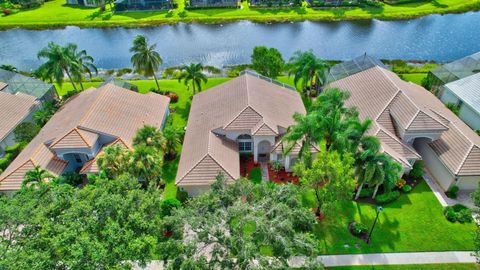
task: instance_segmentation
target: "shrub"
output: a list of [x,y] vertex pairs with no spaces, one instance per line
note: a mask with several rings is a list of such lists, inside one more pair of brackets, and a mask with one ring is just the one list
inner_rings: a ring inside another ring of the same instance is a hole
[[3,9],[3,11],[2,11],[5,17],[6,16],[7,16],[11,14],[11,10],[7,9]]
[[170,198],[170,199],[163,200],[161,203],[161,210],[162,216],[170,216],[173,209],[176,209],[180,207],[181,206],[181,202],[178,200],[174,198]]
[[283,166],[281,163],[282,162],[276,161],[272,161],[270,164],[273,170],[277,172],[281,170]]
[[374,193],[374,189],[372,188],[368,188],[364,187],[360,192],[359,197],[361,198],[372,197],[373,193]]
[[11,154],[14,159],[21,151],[25,146],[25,143],[17,143],[17,144],[5,148],[5,153],[7,153]]
[[177,103],[179,98],[179,96],[175,93],[170,92],[166,95],[170,98],[170,102],[173,103]]
[[255,183],[261,183],[262,179],[262,173],[260,168],[254,168],[250,171],[249,178],[249,179],[253,181]]
[[450,198],[455,199],[457,198],[458,190],[459,192],[459,187],[455,185],[453,186],[452,186],[444,193]]
[[412,190],[412,187],[411,186],[407,184],[408,185],[403,186],[402,189],[403,192],[408,193]]
[[186,202],[188,198],[189,197],[188,192],[182,190],[178,190],[177,193],[176,198],[182,203]]
[[399,198],[400,194],[400,192],[398,191],[391,191],[393,192],[386,193],[376,196],[376,198],[375,199],[378,204],[386,204],[394,201]]
[[466,207],[466,206],[460,204],[456,204],[454,205],[445,207],[443,212],[446,219],[451,222],[460,222],[458,223],[472,222],[473,219],[471,215],[471,210]]
[[38,134],[40,130],[40,126],[34,123],[28,122],[24,122],[15,127],[14,131],[15,139],[16,142],[29,142]]
[[13,155],[10,153],[6,153],[4,157],[1,159],[0,160],[0,168],[1,170],[5,170],[8,166],[12,160],[13,159]]
[[402,179],[400,179],[396,182],[395,186],[396,184],[397,188],[402,189],[406,184],[406,180]]
[[358,236],[367,234],[368,233],[368,229],[367,226],[361,223],[353,222],[351,226],[351,230],[353,234]]
[[59,183],[63,184],[67,184],[76,187],[82,184],[83,180],[81,175],[75,172],[68,172],[59,177]]
[[423,171],[424,165],[423,161],[419,160],[417,160],[414,164],[411,171],[410,170],[409,176],[414,179],[418,180],[422,178],[423,176]]

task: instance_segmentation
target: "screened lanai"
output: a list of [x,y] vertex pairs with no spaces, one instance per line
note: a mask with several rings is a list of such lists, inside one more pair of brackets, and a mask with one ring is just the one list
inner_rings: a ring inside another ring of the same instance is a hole
[[327,82],[331,82],[339,80],[352,75],[376,66],[381,66],[379,67],[387,68],[381,61],[377,59],[366,54],[360,56],[353,59],[354,60],[345,61],[334,66],[330,69],[327,78]]
[[15,94],[19,92],[30,95],[42,100],[48,100],[52,99],[55,94],[55,89],[52,84],[48,84],[40,80],[17,73],[1,69],[0,70],[0,80],[3,84],[2,85],[7,87],[0,87],[3,91]]
[[480,52],[474,54],[461,59],[441,66],[431,71],[430,72],[430,76],[433,89],[438,86],[470,76],[480,72]]

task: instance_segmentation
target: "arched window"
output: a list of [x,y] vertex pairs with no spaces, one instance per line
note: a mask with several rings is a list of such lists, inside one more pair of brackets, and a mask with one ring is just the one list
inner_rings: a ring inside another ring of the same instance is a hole
[[253,143],[252,138],[250,135],[246,134],[242,134],[237,137],[237,139],[239,146],[239,151],[242,152],[252,152],[253,148]]

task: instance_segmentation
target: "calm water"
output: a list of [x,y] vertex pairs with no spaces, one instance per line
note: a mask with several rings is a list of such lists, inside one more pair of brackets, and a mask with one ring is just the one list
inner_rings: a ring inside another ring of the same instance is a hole
[[50,41],[62,44],[69,42],[76,43],[95,58],[97,66],[103,68],[116,68],[130,66],[130,54],[128,50],[135,35],[142,34],[158,44],[158,48],[164,60],[164,66],[176,65],[193,62],[201,62],[205,64],[219,66],[249,62],[252,48],[258,45],[277,47],[287,59],[294,51],[312,49],[320,56],[326,59],[348,59],[366,52],[379,58],[390,59],[422,59],[445,61],[456,59],[480,50],[480,13],[473,13],[445,15],[433,15],[414,20],[400,21],[381,21],[377,20],[357,22],[307,22],[271,24],[263,24],[244,21],[234,23],[209,25],[201,24],[182,24],[132,29],[117,28],[107,29],[82,29],[75,27],[68,27],[64,29],[35,31],[17,29],[0,32],[0,63],[11,64],[25,70],[35,68],[39,63],[35,54]]

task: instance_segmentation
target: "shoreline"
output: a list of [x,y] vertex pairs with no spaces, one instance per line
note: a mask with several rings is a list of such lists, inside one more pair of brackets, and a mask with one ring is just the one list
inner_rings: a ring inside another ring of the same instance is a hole
[[[407,8],[401,5],[395,6],[388,5],[383,8],[332,8],[326,9],[304,8],[295,8],[287,9],[283,8],[243,9],[226,9],[222,10],[216,9],[193,10],[187,11],[183,7],[170,11],[136,11],[112,13],[106,11],[105,16],[111,16],[107,19],[101,19],[74,18],[61,21],[47,21],[29,20],[27,13],[37,13],[42,9],[48,9],[44,6],[34,10],[28,10],[0,18],[0,31],[14,29],[37,30],[63,29],[69,26],[75,26],[81,28],[132,28],[153,27],[163,25],[171,25],[181,23],[192,24],[196,23],[205,24],[211,24],[232,23],[240,21],[249,21],[257,23],[283,23],[309,21],[318,22],[363,21],[379,20],[384,21],[398,21],[415,19],[431,15],[464,14],[480,11],[480,0],[471,0],[468,2],[442,8],[414,10],[416,8],[409,8],[404,12],[400,11]],[[59,7],[75,12],[79,11],[86,12],[96,12],[97,8],[83,9],[61,5]],[[11,18],[20,18],[23,14],[25,18],[18,21],[10,22]],[[226,11],[236,13],[231,16],[221,14]],[[182,15],[185,11],[187,15]]]

